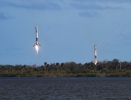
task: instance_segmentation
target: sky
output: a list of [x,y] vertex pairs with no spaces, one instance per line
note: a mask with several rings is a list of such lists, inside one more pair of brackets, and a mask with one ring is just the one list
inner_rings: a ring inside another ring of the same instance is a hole
[[[131,15],[131,0],[36,0],[0,0],[0,60],[0,64],[8,64],[15,65],[19,64],[24,65],[24,64],[28,65],[32,65],[34,64],[39,65],[43,65],[45,61],[50,64],[53,63],[60,62],[58,63],[67,62],[86,63],[94,60],[94,44],[98,45],[97,46],[97,57],[98,61],[102,61],[106,60],[111,61],[114,59],[118,59],[121,61],[131,61],[131,19],[130,21]],[[35,26],[38,26],[39,38],[39,43],[41,46],[38,54],[33,46],[35,43]]]

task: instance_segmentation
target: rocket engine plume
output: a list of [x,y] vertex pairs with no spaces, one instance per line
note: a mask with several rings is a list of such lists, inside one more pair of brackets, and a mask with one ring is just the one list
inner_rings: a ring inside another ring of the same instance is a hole
[[34,46],[38,54],[39,49],[39,46],[41,46],[38,42],[38,27],[37,26],[35,27],[36,33],[36,44],[35,42]]
[[98,61],[94,62],[95,66],[97,66],[97,62]]
[[39,46],[37,45],[35,45],[35,48],[38,54],[39,48]]

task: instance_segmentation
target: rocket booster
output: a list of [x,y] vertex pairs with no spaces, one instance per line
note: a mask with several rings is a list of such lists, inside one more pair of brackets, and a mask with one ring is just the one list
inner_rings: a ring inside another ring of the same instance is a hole
[[94,45],[94,64],[97,65],[97,52],[96,45]]
[[38,27],[37,26],[35,27],[36,33],[36,44],[38,44]]
[[36,44],[35,42],[34,46],[38,45],[36,46],[41,46],[38,42],[38,27],[36,25],[35,29],[36,33]]
[[96,59],[97,54],[96,45],[94,45],[94,53]]

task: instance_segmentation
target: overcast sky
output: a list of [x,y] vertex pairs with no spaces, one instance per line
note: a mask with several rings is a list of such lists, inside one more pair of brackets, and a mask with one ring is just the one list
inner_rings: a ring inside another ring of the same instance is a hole
[[[37,65],[41,65],[45,62],[49,63],[53,63],[60,62],[58,63],[67,62],[86,63],[94,60],[94,44],[97,44],[98,61],[108,60],[109,61],[115,58],[121,61],[131,61],[131,0],[0,0],[0,64],[14,64],[12,65],[20,64],[24,64],[31,65],[35,64]],[[39,42],[41,45],[38,55],[35,50],[33,46],[35,43],[35,26],[38,26],[39,32]]]

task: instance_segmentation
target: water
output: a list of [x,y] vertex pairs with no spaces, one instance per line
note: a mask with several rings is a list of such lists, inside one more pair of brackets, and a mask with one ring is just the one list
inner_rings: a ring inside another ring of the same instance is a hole
[[87,77],[89,78],[85,77],[22,77],[18,78],[18,77],[6,77],[4,78],[0,78],[0,100],[131,100],[131,78],[125,77]]

